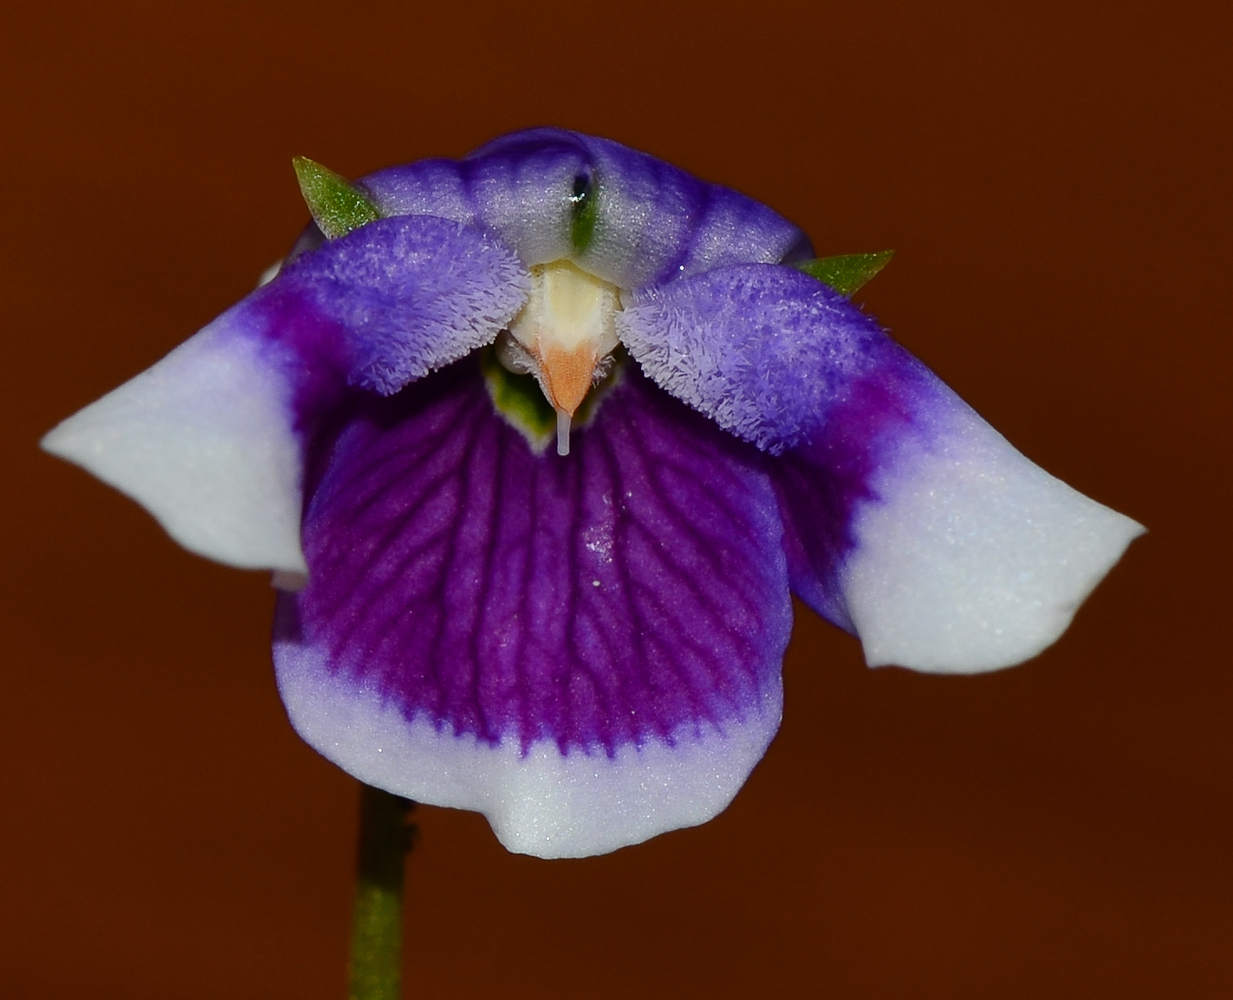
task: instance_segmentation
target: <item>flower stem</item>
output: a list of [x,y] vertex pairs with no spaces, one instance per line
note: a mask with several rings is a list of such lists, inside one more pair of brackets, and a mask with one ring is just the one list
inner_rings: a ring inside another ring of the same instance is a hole
[[349,980],[349,1000],[400,1000],[403,889],[405,856],[410,849],[415,828],[407,822],[408,813],[415,807],[413,802],[367,785],[361,785],[359,838]]

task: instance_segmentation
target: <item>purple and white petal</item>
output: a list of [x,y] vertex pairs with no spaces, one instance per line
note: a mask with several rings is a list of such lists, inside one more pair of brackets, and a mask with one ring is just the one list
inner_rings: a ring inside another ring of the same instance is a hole
[[635,288],[654,282],[670,281],[723,266],[741,263],[771,263],[813,256],[809,241],[800,229],[768,207],[732,189],[703,181],[666,162],[607,139],[584,137],[594,161],[599,202],[593,243],[578,260],[579,265],[621,288]]
[[227,564],[247,568],[270,568],[294,574],[306,571],[300,544],[300,442],[294,431],[292,388],[286,358],[268,346],[266,318],[246,302],[233,308],[147,370],[61,423],[41,443],[48,452],[77,464],[146,507],[174,539],[189,550]]
[[1137,523],[1086,498],[1031,463],[846,299],[805,275],[783,267],[747,266],[724,269],[626,295],[617,333],[658,385],[710,416],[721,426],[780,459],[768,462],[784,505],[789,562],[794,590],[829,619],[858,633],[870,665],[895,664],[934,672],[973,672],[1011,665],[1038,654],[1065,630],[1078,606],[1142,529]]
[[882,442],[879,469],[867,480],[873,498],[854,507],[850,528],[858,544],[843,565],[840,586],[870,666],[895,664],[938,673],[969,673],[1013,665],[1040,653],[1066,630],[1079,606],[1143,529],[1138,523],[1090,499],[1032,463],[948,389],[938,382],[913,411],[914,431]]
[[[616,142],[558,129],[540,128],[500,137],[458,161],[432,159],[379,171],[357,182],[385,215],[429,214],[489,227],[530,266],[567,259],[600,278],[624,289],[674,279],[728,264],[793,260],[813,255],[804,232],[768,207],[734,190],[697,179],[681,169]],[[572,230],[580,185],[595,197],[593,228],[582,245],[574,241]]]
[[500,148],[487,152],[488,147],[462,160],[429,159],[376,172],[357,182],[385,216],[431,214],[484,227],[496,234],[505,245],[516,251],[525,265],[532,266],[571,256],[571,219],[575,179],[590,173],[591,165],[586,149],[571,133],[545,130],[552,133],[541,141],[532,133],[516,133],[506,137]]
[[78,464],[143,504],[184,547],[230,565],[304,573],[300,541],[302,456],[305,440],[355,386],[390,392],[492,340],[525,301],[528,279],[517,257],[483,230],[434,217],[380,220],[305,255],[155,365],[57,426],[42,442],[46,450]]
[[472,358],[394,397],[360,399],[336,438],[322,444],[332,457],[307,506],[303,535],[311,579],[305,591],[281,597],[275,652],[280,690],[294,725],[309,743],[362,780],[421,801],[483,811],[507,848],[546,857],[591,855],[709,819],[727,805],[776,732],[781,710],[780,666],[791,618],[778,503],[757,454],[651,386],[633,370],[611,391],[567,458],[535,454],[494,409]]
[[1032,463],[905,352],[887,353],[886,370],[856,387],[843,411],[809,441],[771,464],[783,504],[792,589],[826,618],[858,634],[870,666],[893,664],[937,673],[970,673],[1013,665],[1038,654],[1066,630],[1078,607],[1142,529],[1136,522],[1086,497]]

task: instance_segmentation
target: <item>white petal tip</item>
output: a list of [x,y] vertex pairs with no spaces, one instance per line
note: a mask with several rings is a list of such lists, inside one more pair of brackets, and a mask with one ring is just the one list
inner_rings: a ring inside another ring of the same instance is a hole
[[209,327],[149,369],[61,423],[42,439],[44,450],[76,464],[143,505],[176,541],[191,551],[240,568],[267,568],[302,574],[308,572],[300,545],[299,445],[286,404],[288,390],[259,347],[240,338],[214,336]]
[[360,780],[422,803],[484,812],[500,842],[510,851],[545,858],[583,857],[605,853],[647,840],[661,833],[706,822],[727,807],[769,745],[781,718],[782,692],[776,688],[743,722],[725,722],[721,731],[709,725],[683,727],[672,741],[649,739],[642,747],[623,746],[611,757],[602,750],[561,754],[553,740],[539,740],[523,754],[515,738],[491,746],[470,736],[457,736],[422,719],[411,721],[376,691],[362,689],[342,673],[331,673],[315,653],[292,646],[275,646],[279,690],[293,725],[306,742]]
[[881,500],[865,503],[854,522],[858,545],[844,570],[844,593],[869,666],[896,665],[936,673],[973,673],[1015,665],[1040,653],[1066,630],[1080,604],[1144,529],[1138,523],[1087,498],[1031,463],[968,410],[958,432],[925,450],[903,456],[876,487]]

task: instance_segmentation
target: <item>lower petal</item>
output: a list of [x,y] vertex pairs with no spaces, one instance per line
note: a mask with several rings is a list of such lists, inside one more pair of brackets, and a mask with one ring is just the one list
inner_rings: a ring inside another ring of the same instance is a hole
[[781,705],[780,668],[791,616],[777,502],[758,455],[628,370],[566,458],[537,454],[495,413],[473,358],[389,400],[365,399],[329,449],[329,462],[308,506],[303,533],[311,580],[304,592],[281,597],[275,652],[280,688],[295,727],[314,747],[361,779],[420,801],[483,811],[509,849],[548,857],[595,854],[710,818],[727,805],[777,730]]
[[408,716],[405,704],[386,695],[379,683],[360,683],[336,670],[322,647],[305,645],[298,637],[292,597],[282,594],[276,659],[280,692],[297,733],[320,753],[364,782],[424,803],[482,812],[507,850],[546,858],[591,856],[638,843],[670,830],[702,824],[726,808],[764,753],[779,725],[782,699],[779,687],[766,691],[759,706],[743,718],[722,723],[684,723],[675,732],[621,745],[610,754],[600,750],[563,752],[553,739],[536,740],[524,749],[515,737],[492,742],[433,721],[427,714]]

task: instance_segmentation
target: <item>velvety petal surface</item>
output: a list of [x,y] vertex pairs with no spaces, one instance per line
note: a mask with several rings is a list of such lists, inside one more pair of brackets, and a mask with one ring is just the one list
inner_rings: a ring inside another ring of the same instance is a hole
[[875,364],[875,355],[886,335],[839,293],[793,268],[765,263],[725,267],[679,280],[624,292],[616,323],[619,337],[650,377],[664,389],[717,422],[721,427],[775,455],[800,442],[842,402],[851,385]]
[[42,442],[46,450],[74,462],[139,501],[186,548],[235,566],[305,572],[300,543],[301,484],[304,440],[356,386],[388,393],[492,340],[526,300],[527,277],[518,259],[485,231],[432,217],[380,220],[305,255],[155,365],[57,426]]
[[295,294],[324,321],[336,325],[342,333],[347,358],[349,383],[384,394],[396,392],[409,382],[458,359],[493,340],[525,304],[531,281],[519,257],[486,229],[432,216],[379,219],[296,259],[281,277],[284,295]]
[[313,483],[303,529],[310,585],[280,599],[276,662],[281,693],[297,730],[316,748],[362,780],[422,801],[483,811],[507,848],[545,857],[601,853],[673,828],[704,822],[727,805],[775,733],[781,710],[780,664],[791,627],[779,502],[756,453],[654,388],[630,365],[566,457],[533,454],[523,437],[495,413],[475,359],[469,359],[391,398],[355,400],[352,415],[322,449],[320,481]]
[[822,614],[860,636],[870,665],[895,664],[935,672],[970,672],[1008,666],[1039,653],[1065,630],[1078,606],[1143,528],[1133,521],[1088,499],[1030,462],[846,299],[812,279],[785,267],[747,266],[722,269],[627,295],[617,326],[622,340],[656,382],[737,435],[780,457],[768,461],[783,503],[793,589]]

